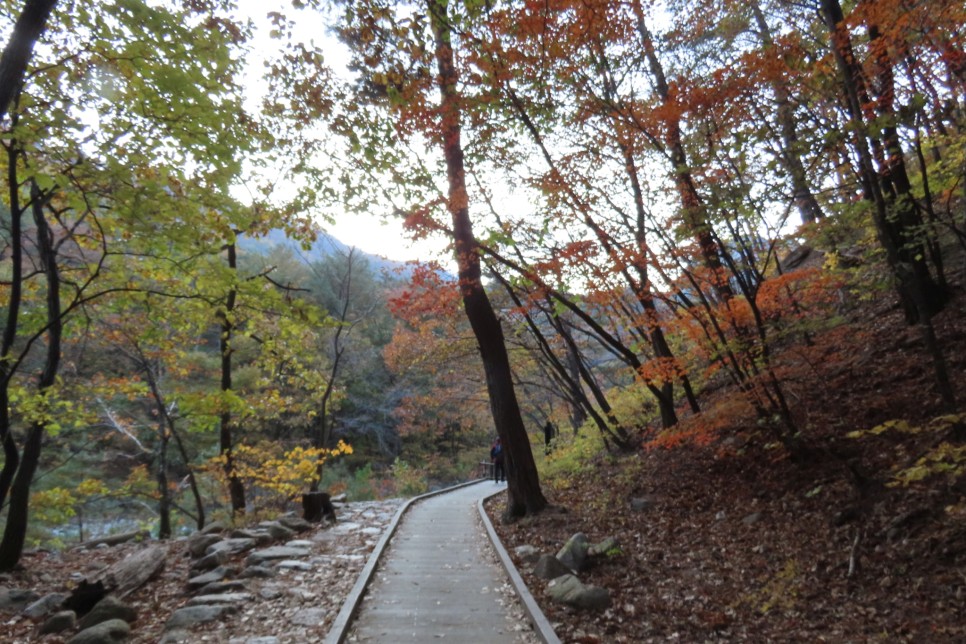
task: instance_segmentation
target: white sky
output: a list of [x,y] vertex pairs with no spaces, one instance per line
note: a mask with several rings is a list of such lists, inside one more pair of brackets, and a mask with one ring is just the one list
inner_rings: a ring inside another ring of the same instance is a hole
[[[399,220],[384,220],[377,216],[352,213],[338,216],[334,224],[322,224],[325,231],[347,245],[354,246],[366,252],[399,261],[419,260],[423,261],[438,260],[445,264],[451,261],[449,254],[445,253],[445,241],[439,239],[410,242]],[[249,17],[256,28],[251,43],[253,51],[249,61],[250,86],[256,88],[261,84],[259,80],[263,70],[260,51],[269,52],[279,45],[269,37],[271,22],[266,16],[269,12],[278,11],[286,15],[294,14],[290,0],[237,0],[241,15]],[[336,68],[343,67],[348,55],[341,44],[327,33],[324,16],[307,11],[303,13],[306,18],[297,20],[295,31],[304,40],[321,44],[327,63]]]

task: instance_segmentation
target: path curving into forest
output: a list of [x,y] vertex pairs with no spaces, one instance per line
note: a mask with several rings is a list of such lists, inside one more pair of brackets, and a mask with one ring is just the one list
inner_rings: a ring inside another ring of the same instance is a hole
[[542,614],[533,612],[534,603],[513,569],[509,558],[487,525],[488,520],[482,513],[481,501],[506,487],[489,481],[482,481],[419,498],[399,511],[396,524],[386,532],[326,640],[330,644],[349,642],[424,642],[442,639],[458,642],[559,642]]

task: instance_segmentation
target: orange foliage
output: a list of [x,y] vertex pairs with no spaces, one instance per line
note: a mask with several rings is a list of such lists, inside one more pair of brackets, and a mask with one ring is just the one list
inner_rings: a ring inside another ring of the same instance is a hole
[[738,427],[741,422],[754,415],[754,410],[748,399],[742,396],[733,396],[720,401],[714,406],[695,416],[683,420],[671,429],[661,431],[652,439],[643,444],[645,450],[670,449],[686,445],[707,446],[714,442],[725,429]]
[[644,363],[638,370],[638,377],[647,384],[653,384],[658,386],[668,382],[676,382],[687,375],[687,371],[684,367],[676,358],[670,357],[666,358],[654,358]]
[[804,269],[772,277],[761,284],[756,299],[763,316],[768,320],[800,320],[817,314],[826,312],[837,304],[843,284],[843,278],[816,267]]
[[398,318],[414,325],[427,316],[434,317],[443,312],[458,310],[460,294],[455,281],[445,279],[441,268],[435,261],[424,264],[416,264],[412,269],[409,286],[389,299],[389,309]]

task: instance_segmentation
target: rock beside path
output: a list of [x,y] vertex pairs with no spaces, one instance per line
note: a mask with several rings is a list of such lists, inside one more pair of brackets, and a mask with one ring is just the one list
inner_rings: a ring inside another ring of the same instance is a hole
[[108,588],[113,588],[114,593],[123,598],[157,576],[165,567],[169,553],[167,545],[152,545],[117,563],[110,567],[101,577]]
[[188,606],[175,611],[167,621],[165,625],[165,630],[169,631],[174,630],[182,630],[200,624],[215,620],[225,615],[237,612],[238,607],[224,604],[210,604],[208,605]]
[[553,580],[548,586],[548,593],[552,600],[578,608],[594,610],[603,610],[611,606],[610,592],[606,589],[583,584],[576,576],[568,574]]
[[40,599],[41,595],[33,590],[25,589],[0,587],[0,611],[11,612],[22,610],[26,606]]
[[[297,517],[279,517],[273,530],[281,539],[272,538],[268,525],[237,528],[215,524],[193,535],[163,543],[129,541],[112,547],[24,554],[24,571],[0,577],[0,642],[68,641],[75,637],[75,644],[182,642],[192,644],[206,641],[239,644],[322,641],[373,549],[403,501],[347,503],[339,507],[339,523],[309,524]],[[105,581],[108,599],[80,626],[75,612],[61,610],[62,590],[96,579]],[[99,615],[115,602],[123,603],[131,612]],[[112,586],[115,582],[126,595],[122,598]],[[353,525],[351,530],[338,530],[345,523]],[[118,615],[128,630],[117,624]],[[46,634],[39,641],[41,628]]]
[[130,626],[124,620],[118,619],[114,619],[103,622],[81,631],[75,636],[68,640],[67,644],[121,644],[127,641],[130,634]]
[[263,564],[270,561],[295,559],[301,557],[308,557],[312,552],[308,549],[299,547],[297,548],[285,546],[274,546],[260,550],[257,550],[250,554],[246,560],[246,565],[250,566]]
[[51,593],[35,601],[26,607],[23,611],[24,615],[31,618],[38,618],[49,614],[59,609],[68,596],[67,593]]
[[544,554],[538,560],[534,567],[534,573],[537,577],[548,581],[571,573],[571,570],[558,559],[552,555]]
[[233,569],[226,567],[219,567],[207,572],[190,578],[187,583],[189,590],[194,590],[216,583],[221,582],[232,575],[234,573]]
[[587,536],[583,533],[577,533],[572,536],[556,555],[557,559],[571,570],[575,572],[579,572],[584,568],[590,544]]
[[[610,593],[607,589],[583,584],[575,574],[593,565],[595,561],[621,551],[617,538],[607,537],[597,543],[591,543],[585,534],[577,533],[571,537],[555,556],[548,554],[539,555],[531,573],[537,578],[550,581],[546,591],[553,601],[566,604],[573,607],[594,610],[604,610],[611,605]],[[521,545],[514,550],[523,561],[524,555],[531,559],[537,549],[528,545]]]
[[109,595],[96,604],[92,610],[79,621],[78,626],[81,630],[89,628],[101,623],[114,620],[121,620],[129,624],[135,622],[137,618],[137,611],[133,608],[116,597]]
[[48,618],[39,629],[38,634],[42,635],[47,634],[52,634],[74,629],[77,624],[76,614],[73,611],[67,610],[58,612]]

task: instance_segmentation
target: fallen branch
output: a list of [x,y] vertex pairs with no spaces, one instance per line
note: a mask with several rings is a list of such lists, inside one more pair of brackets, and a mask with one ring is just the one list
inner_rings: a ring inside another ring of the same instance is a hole
[[850,552],[848,571],[846,577],[849,579],[858,574],[861,566],[859,560],[858,549],[861,542],[862,532],[861,530],[857,530]]

